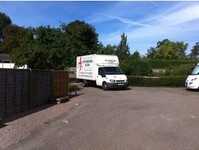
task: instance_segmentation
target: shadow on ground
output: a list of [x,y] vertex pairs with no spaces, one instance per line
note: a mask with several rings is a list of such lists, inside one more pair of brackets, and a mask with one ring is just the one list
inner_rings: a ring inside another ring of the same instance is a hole
[[2,128],[8,125],[1,123],[0,124],[0,128]]
[[69,94],[69,98],[72,99],[70,98],[77,97],[82,95],[84,94],[79,92],[75,93],[76,92]]
[[26,116],[37,112],[41,111],[50,107],[54,106],[56,103],[49,103],[51,104],[47,104],[43,106],[39,106],[30,110],[28,110],[24,112],[17,113],[17,114],[4,119],[2,123],[3,123],[3,126],[2,127],[6,126],[6,123],[12,121],[13,121]]
[[92,87],[96,88],[106,91],[125,91],[132,90],[132,88],[131,87],[125,88],[112,88],[105,90],[101,87],[95,86]]
[[186,91],[197,92],[199,92],[199,89],[186,89]]
[[[30,110],[26,110],[28,111],[18,113],[12,116],[10,116],[2,120],[2,122],[0,119],[0,128],[2,128],[8,125],[6,123],[13,121],[26,116],[31,114],[39,112],[43,110],[51,107],[58,104],[56,102],[55,100],[52,104],[52,102],[42,106],[39,106]],[[78,93],[74,93],[69,95],[69,100],[66,100],[61,103],[66,103],[70,101],[73,98],[84,94],[79,92]]]

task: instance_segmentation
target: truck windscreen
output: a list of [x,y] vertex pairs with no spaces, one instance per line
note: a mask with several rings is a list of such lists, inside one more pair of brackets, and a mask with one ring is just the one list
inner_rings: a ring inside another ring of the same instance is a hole
[[120,74],[124,74],[120,68],[118,67],[104,67],[100,68],[105,75],[113,75]]
[[193,69],[192,74],[193,75],[199,75],[199,65],[198,65]]

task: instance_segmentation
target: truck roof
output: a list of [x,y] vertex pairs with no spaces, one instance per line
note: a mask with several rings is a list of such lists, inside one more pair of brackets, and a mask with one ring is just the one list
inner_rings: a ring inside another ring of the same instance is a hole
[[[85,56],[116,56],[118,55],[113,55],[101,54],[91,54],[87,55],[83,55],[80,57]],[[81,56],[76,56],[79,57]]]

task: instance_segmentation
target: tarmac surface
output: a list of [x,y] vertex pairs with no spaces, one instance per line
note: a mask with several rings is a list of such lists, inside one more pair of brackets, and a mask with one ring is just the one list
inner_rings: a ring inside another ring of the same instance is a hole
[[[52,107],[62,107],[62,113],[53,118],[48,118],[48,121],[41,123],[33,129],[29,135],[7,146],[8,147],[1,147],[5,149],[22,150],[199,150],[199,91],[187,91],[182,88],[165,88],[133,87],[129,90],[113,91],[104,91],[98,88],[84,88],[81,95],[72,99],[69,103],[60,104],[60,106],[53,106],[47,109],[55,109]],[[0,129],[0,134],[4,128],[4,127]],[[66,109],[71,106],[72,105],[72,109]],[[20,131],[17,135],[15,136],[20,136]],[[36,114],[31,114],[29,117]],[[34,124],[34,119],[32,123]],[[31,123],[31,121],[26,123]]]

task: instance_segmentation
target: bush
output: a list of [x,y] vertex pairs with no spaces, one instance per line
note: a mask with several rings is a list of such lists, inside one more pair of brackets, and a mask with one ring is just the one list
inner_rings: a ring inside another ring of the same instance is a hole
[[157,68],[160,69],[158,68],[163,68],[178,67],[180,65],[188,64],[192,65],[196,65],[198,61],[194,60],[172,60],[156,59],[145,59],[146,62],[150,64],[150,65],[153,69]]
[[132,61],[127,61],[121,64],[121,66],[122,70],[126,73],[124,74],[131,75],[151,75],[152,73],[152,69],[149,64],[149,63],[146,62],[142,60],[130,60]]
[[183,87],[185,82],[186,77],[184,76],[172,76],[156,77],[151,77],[135,76],[128,76],[129,85],[136,86],[145,86],[149,87],[156,86],[160,86],[177,87]]
[[167,72],[163,72],[157,75],[162,75],[181,76],[185,76],[189,74],[194,66],[198,63],[197,62],[196,60],[177,60],[153,59],[149,59],[143,58],[137,59],[130,57],[122,62],[121,63],[121,67],[125,74],[129,75],[144,76],[148,76],[156,74],[157,73],[153,73],[152,70],[155,69],[165,70]]
[[170,75],[181,76],[185,76],[189,75],[195,66],[194,64],[180,64],[182,65],[171,67],[166,69],[166,71],[165,75]]

